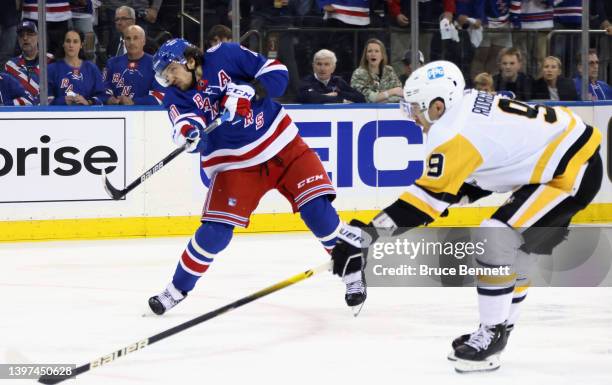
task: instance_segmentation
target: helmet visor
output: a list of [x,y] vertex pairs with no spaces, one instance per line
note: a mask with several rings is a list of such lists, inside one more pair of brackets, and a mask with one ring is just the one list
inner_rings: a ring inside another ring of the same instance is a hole
[[423,118],[424,111],[419,108],[419,104],[412,102],[412,103],[402,100],[400,104],[401,113],[406,119],[417,122],[419,118]]

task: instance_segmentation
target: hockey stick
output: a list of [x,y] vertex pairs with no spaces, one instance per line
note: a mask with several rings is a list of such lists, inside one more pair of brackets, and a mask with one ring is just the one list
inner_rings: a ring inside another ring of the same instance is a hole
[[119,358],[144,348],[154,343],[178,333],[223,314],[270,294],[308,278],[318,273],[331,269],[333,263],[331,260],[321,265],[300,273],[229,304],[190,320],[145,339],[136,342],[111,353],[97,358],[96,359],[73,370],[70,375],[58,376],[41,376],[38,381],[44,384],[55,384],[74,377],[90,370],[107,364]]
[[[104,182],[104,187],[108,194],[115,200],[119,200],[147,179],[160,170],[168,163],[185,151],[189,143],[186,143],[182,146],[177,148],[131,183],[126,188],[121,190],[114,187],[108,179],[104,169],[102,170],[102,174]],[[217,118],[209,125],[204,129],[204,133],[208,134],[220,125],[228,120],[229,120],[229,112],[225,111],[221,116]]]

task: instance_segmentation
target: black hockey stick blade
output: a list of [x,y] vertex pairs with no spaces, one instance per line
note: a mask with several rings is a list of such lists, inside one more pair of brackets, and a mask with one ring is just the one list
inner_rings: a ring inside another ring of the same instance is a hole
[[331,260],[321,265],[300,273],[231,303],[204,314],[145,339],[136,342],[111,353],[97,358],[90,362],[80,366],[73,370],[70,375],[58,376],[41,376],[37,381],[44,384],[56,384],[88,371],[110,363],[115,360],[129,354],[142,349],[154,343],[190,328],[240,307],[251,302],[311,277],[316,274],[325,271],[330,270],[333,262]]
[[[186,143],[182,146],[177,148],[131,183],[124,189],[120,190],[113,186],[108,179],[104,169],[102,172],[103,180],[105,189],[111,198],[115,200],[119,200],[147,179],[160,170],[168,163],[186,150],[188,143]],[[221,116],[217,118],[209,125],[204,130],[205,133],[209,133],[226,121],[229,120],[229,112],[225,111]]]
[[120,199],[126,194],[126,190],[120,190],[116,188],[112,185],[108,179],[104,168],[102,171],[102,174],[104,183],[104,187],[109,196],[115,200],[119,200]]

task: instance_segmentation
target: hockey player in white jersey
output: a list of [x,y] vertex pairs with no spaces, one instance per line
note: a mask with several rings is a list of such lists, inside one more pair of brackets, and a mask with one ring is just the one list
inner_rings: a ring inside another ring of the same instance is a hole
[[553,248],[563,241],[571,218],[590,203],[601,186],[603,171],[599,150],[601,135],[599,130],[586,124],[567,108],[532,105],[474,90],[464,91],[465,84],[462,73],[453,63],[437,60],[424,66],[412,73],[404,87],[405,102],[401,105],[407,116],[421,126],[426,136],[426,163],[423,175],[395,202],[380,212],[369,225],[351,227],[356,239],[363,241],[350,244],[340,239],[332,254],[336,264],[346,263],[352,270],[359,266],[349,262],[363,259],[361,250],[376,238],[376,228],[397,231],[428,224],[443,213],[449,205],[462,201],[472,201],[491,192],[512,192],[512,196],[488,219],[482,222],[479,232],[496,227],[489,240],[487,252],[476,261],[482,267],[510,267],[510,274],[503,276],[478,275],[477,279],[480,325],[475,332],[458,337],[452,342],[456,370],[460,372],[493,370],[500,366],[499,356],[505,347],[509,334],[518,316],[519,303],[525,298],[529,284],[527,272],[539,255],[552,253]]

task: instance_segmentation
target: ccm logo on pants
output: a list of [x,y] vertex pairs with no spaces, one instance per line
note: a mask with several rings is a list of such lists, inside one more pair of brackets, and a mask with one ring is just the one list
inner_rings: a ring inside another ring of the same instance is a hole
[[298,189],[303,187],[308,184],[309,184],[318,180],[323,180],[323,174],[319,174],[319,175],[312,176],[305,179],[297,183],[297,187]]

